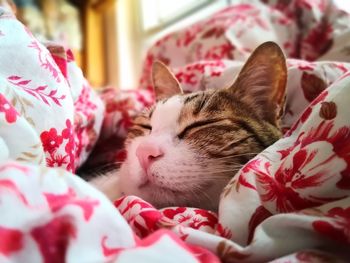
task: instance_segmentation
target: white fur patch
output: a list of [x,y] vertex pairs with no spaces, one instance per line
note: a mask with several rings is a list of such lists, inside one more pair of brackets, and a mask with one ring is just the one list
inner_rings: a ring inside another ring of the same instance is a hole
[[176,132],[177,121],[179,117],[181,110],[183,106],[183,99],[179,96],[174,96],[166,101],[165,103],[160,102],[156,107],[152,115],[151,122],[152,130],[152,134],[169,133],[172,135]]
[[[184,141],[177,138],[178,126],[178,119],[183,107],[183,97],[179,96],[174,96],[164,102],[159,102],[156,106],[151,119],[152,130],[150,134],[134,138],[127,146],[127,158],[121,167],[118,173],[113,175],[120,179],[115,186],[105,190],[112,190],[109,197],[115,192],[119,191],[127,195],[135,195],[140,197],[156,206],[162,207],[175,204],[184,206],[189,205],[200,206],[212,209],[218,202],[219,195],[221,190],[227,182],[217,182],[208,184],[208,177],[204,177],[208,168],[202,169],[202,163],[198,159],[198,154]],[[154,161],[147,172],[143,170],[136,154],[137,148],[143,143],[148,143],[159,146],[164,154],[161,157]],[[206,183],[205,191],[202,191],[203,183]],[[94,185],[100,185],[103,183],[99,182]],[[208,200],[208,196],[213,197]]]

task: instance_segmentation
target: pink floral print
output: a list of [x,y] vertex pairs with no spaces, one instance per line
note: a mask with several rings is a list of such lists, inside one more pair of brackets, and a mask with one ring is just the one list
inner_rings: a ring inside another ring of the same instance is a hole
[[[118,262],[126,258],[131,262],[145,261],[162,262],[177,259],[188,262],[305,262],[347,260],[348,254],[341,258],[349,247],[350,161],[350,127],[348,106],[350,90],[350,53],[342,44],[350,25],[350,16],[336,8],[329,0],[263,0],[252,3],[235,4],[202,21],[177,32],[171,33],[156,42],[146,54],[138,90],[126,91],[106,89],[100,95],[93,91],[75,63],[72,52],[52,43],[45,47],[37,42],[31,33],[9,14],[0,10],[0,57],[3,62],[0,71],[0,260],[19,262],[25,258],[27,262],[74,262],[79,261]],[[135,115],[154,102],[151,74],[152,63],[156,60],[162,61],[170,67],[186,92],[220,88],[231,84],[243,62],[257,45],[267,40],[275,40],[285,51],[289,76],[287,86],[286,109],[281,122],[285,136],[246,164],[223,190],[218,213],[189,207],[170,207],[158,209],[136,196],[126,196],[114,201],[114,205],[88,184],[71,173],[84,166],[97,167],[122,161],[126,154],[123,148],[123,141]]]
[[0,95],[0,113],[1,113],[5,114],[5,118],[8,123],[12,123],[16,121],[19,115],[15,108],[12,105],[12,104],[7,101],[6,97],[4,97],[1,93]]

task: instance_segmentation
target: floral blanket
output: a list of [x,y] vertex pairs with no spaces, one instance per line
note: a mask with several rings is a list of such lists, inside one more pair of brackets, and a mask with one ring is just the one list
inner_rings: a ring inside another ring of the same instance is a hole
[[[258,1],[239,1],[204,21],[162,38],[149,50],[144,66],[139,90],[126,92],[106,91],[99,96],[93,91],[77,66],[70,51],[51,43],[41,44],[5,8],[0,8],[0,262],[235,262],[349,262],[350,228],[350,62],[350,16],[337,8],[330,0]],[[259,44],[271,39],[283,47],[288,59],[287,103],[283,123],[285,136],[246,164],[223,190],[218,214],[195,208],[171,207],[158,210],[137,197],[127,196],[112,203],[96,190],[73,173],[85,162],[86,167],[102,167],[105,160],[114,162],[123,158],[122,141],[130,124],[132,116],[153,102],[150,78],[150,66],[157,58],[171,67],[186,91],[221,87],[229,83],[251,51]]]

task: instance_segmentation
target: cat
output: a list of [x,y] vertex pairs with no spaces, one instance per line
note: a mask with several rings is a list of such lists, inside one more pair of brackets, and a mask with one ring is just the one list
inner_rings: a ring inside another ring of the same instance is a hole
[[154,62],[152,70],[152,75],[156,99],[156,104],[136,117],[125,141],[127,157],[120,170],[92,180],[93,184],[113,200],[123,195],[137,195],[158,208],[169,206],[187,206],[217,211],[220,195],[224,187],[242,166],[254,156],[282,137],[279,121],[283,113],[287,75],[286,60],[280,47],[273,42],[266,42],[256,48],[243,67],[232,85],[225,88],[184,94],[179,83],[169,69],[160,62]]

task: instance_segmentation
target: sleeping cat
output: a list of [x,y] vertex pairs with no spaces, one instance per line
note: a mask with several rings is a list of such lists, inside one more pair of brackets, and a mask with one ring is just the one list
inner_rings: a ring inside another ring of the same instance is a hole
[[221,191],[238,170],[249,160],[281,137],[279,123],[283,110],[287,73],[284,55],[278,45],[272,42],[266,42],[256,49],[245,64],[235,81],[230,87],[219,89],[202,91],[183,95],[180,84],[166,66],[159,62],[154,62],[152,74],[157,102],[153,107],[136,117],[125,142],[127,157],[119,171],[109,173],[92,181],[94,185],[107,195],[112,201],[124,194],[138,196],[157,207],[174,206],[189,206],[213,210],[217,210]]

